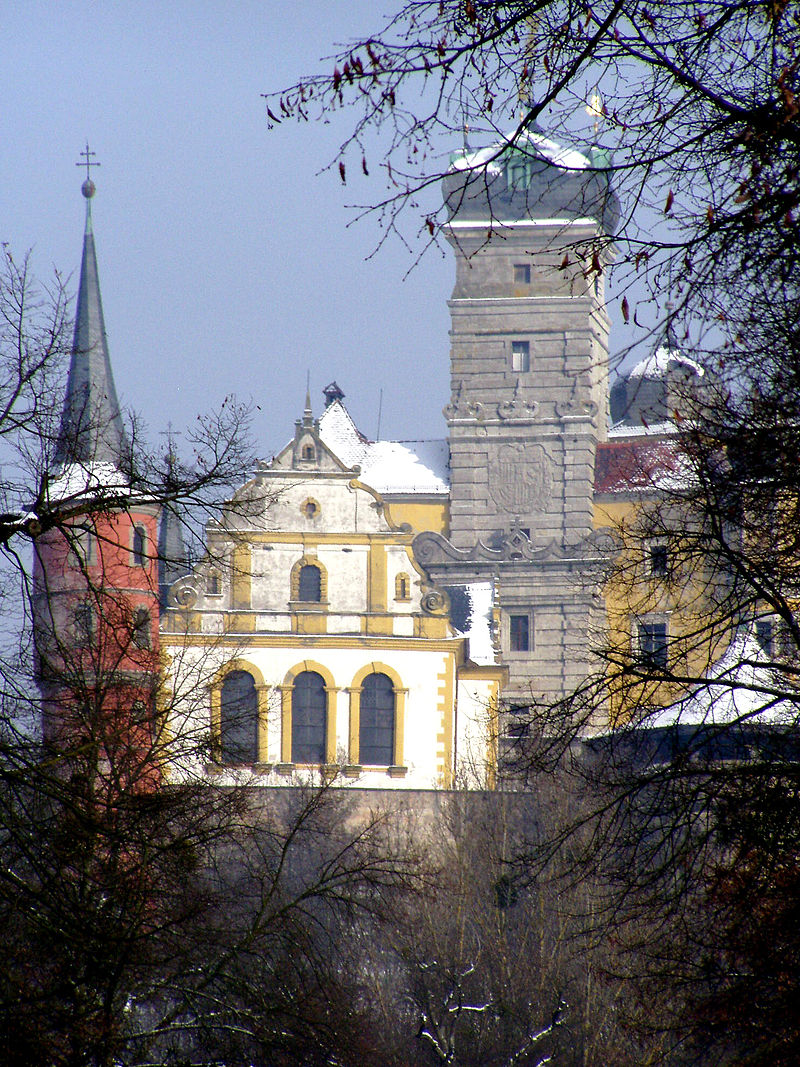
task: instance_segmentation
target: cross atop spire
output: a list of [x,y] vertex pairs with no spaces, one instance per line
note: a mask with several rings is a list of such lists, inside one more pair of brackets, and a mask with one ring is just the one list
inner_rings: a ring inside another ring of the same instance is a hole
[[[89,148],[88,139],[85,148],[80,154],[84,158],[74,165],[81,167],[85,166],[86,170],[86,179],[82,186],[82,193],[88,202],[94,195],[96,188],[91,178],[90,168],[102,166],[100,163],[91,159],[96,153]],[[87,202],[87,216],[89,212],[89,206]]]

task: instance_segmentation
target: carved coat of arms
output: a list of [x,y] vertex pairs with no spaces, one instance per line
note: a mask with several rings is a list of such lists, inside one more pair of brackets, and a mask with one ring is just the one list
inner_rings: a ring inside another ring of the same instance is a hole
[[489,493],[498,507],[507,512],[521,514],[537,508],[544,508],[552,492],[553,475],[551,459],[542,445],[514,443],[501,446],[489,461]]

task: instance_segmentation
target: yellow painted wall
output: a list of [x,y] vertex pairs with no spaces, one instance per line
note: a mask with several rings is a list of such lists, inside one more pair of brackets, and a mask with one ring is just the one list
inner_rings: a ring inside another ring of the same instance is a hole
[[445,536],[449,536],[449,511],[447,503],[419,503],[394,502],[385,504],[385,509],[389,522],[396,527],[406,523],[410,526],[415,534],[428,531],[439,533]]

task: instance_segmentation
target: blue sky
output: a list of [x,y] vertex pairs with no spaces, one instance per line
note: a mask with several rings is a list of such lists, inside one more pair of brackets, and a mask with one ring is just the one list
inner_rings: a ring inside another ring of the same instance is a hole
[[32,247],[36,272],[45,276],[55,264],[76,283],[83,223],[82,173],[75,164],[87,138],[99,161],[93,212],[108,334],[117,387],[124,403],[143,415],[154,441],[169,419],[177,430],[232,392],[259,405],[254,424],[259,455],[269,456],[288,439],[302,407],[308,370],[315,409],[322,408],[321,388],[335,377],[360,428],[374,437],[382,388],[382,437],[444,437],[442,408],[449,398],[447,299],[453,286],[453,263],[434,249],[409,273],[416,255],[394,239],[370,259],[380,234],[376,221],[356,221],[347,205],[379,196],[384,185],[377,175],[344,189],[335,170],[323,170],[348,130],[347,112],[326,124],[287,124],[268,130],[262,93],[288,84],[312,70],[340,44],[377,29],[390,0],[174,2],[27,0],[4,9],[0,182],[5,192],[0,235],[18,254]]
[[448,400],[447,298],[452,287],[452,264],[433,252],[405,279],[414,258],[396,241],[367,261],[380,235],[375,222],[354,223],[346,205],[369,196],[370,186],[343,188],[336,172],[322,172],[346,131],[346,115],[331,124],[285,125],[268,131],[261,92],[279,88],[313,69],[335,46],[380,25],[380,4],[356,0],[341,2],[108,2],[29,0],[4,8],[0,183],[5,191],[0,236],[18,254],[32,247],[37,275],[46,275],[54,265],[77,280],[83,223],[82,172],[74,166],[87,138],[99,161],[93,210],[107,329],[117,385],[123,401],[143,415],[154,439],[169,419],[179,428],[232,392],[261,406],[254,424],[259,453],[268,456],[288,439],[303,403],[308,370],[315,407],[322,405],[321,387],[336,378],[359,425],[371,436],[376,431],[379,393],[383,388],[382,436],[444,436],[441,409]]

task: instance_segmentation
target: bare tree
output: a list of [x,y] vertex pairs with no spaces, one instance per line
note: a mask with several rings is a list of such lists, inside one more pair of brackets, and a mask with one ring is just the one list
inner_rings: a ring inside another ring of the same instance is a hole
[[[535,122],[566,144],[583,142],[595,168],[610,179],[621,200],[614,285],[630,343],[654,331],[668,353],[683,349],[704,376],[704,388],[678,390],[673,433],[656,458],[631,445],[626,460],[632,486],[626,519],[613,530],[618,548],[602,577],[608,625],[595,636],[596,672],[557,706],[533,706],[519,746],[522,762],[571,765],[592,805],[577,821],[593,830],[583,856],[608,887],[608,928],[621,951],[616,966],[653,1006],[654,1026],[673,1027],[673,1062],[740,1062],[744,1054],[788,1063],[795,1057],[793,1027],[777,1024],[771,1006],[798,987],[794,947],[782,937],[794,893],[798,687],[800,648],[797,613],[798,402],[797,233],[800,186],[797,5],[658,1],[653,4],[412,0],[402,4],[381,32],[354,43],[333,60],[334,69],[267,99],[270,122],[352,107],[355,118],[338,160],[343,181],[357,165],[388,180],[373,202],[389,233],[409,207],[425,240],[434,240],[453,203],[431,209],[423,191],[451,174],[440,152],[468,140],[457,166],[475,188],[489,188],[492,164],[509,149],[520,151]],[[577,759],[575,740],[601,713],[614,729]],[[649,625],[654,611],[670,618],[668,643]],[[754,916],[773,941],[757,954]]]

